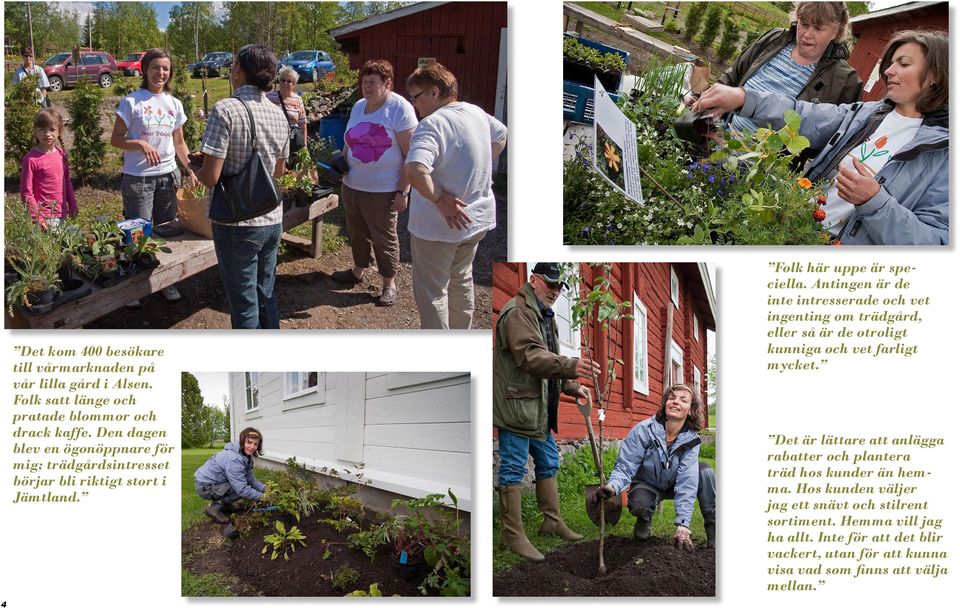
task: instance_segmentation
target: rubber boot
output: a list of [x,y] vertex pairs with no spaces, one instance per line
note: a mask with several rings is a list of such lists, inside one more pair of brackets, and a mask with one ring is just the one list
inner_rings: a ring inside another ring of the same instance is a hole
[[231,503],[221,503],[221,512],[228,515],[233,514],[241,513],[245,510],[240,499]]
[[635,540],[643,541],[649,539],[651,536],[652,521],[648,519],[644,519],[638,516],[633,530],[633,535]]
[[541,535],[553,534],[568,540],[573,541],[583,540],[583,536],[573,531],[565,524],[560,513],[557,482],[556,476],[536,480],[536,494],[539,507],[545,517],[539,531]]
[[205,510],[205,514],[215,521],[216,523],[223,524],[229,524],[230,520],[228,516],[223,513],[223,504],[219,501],[213,501]]
[[240,534],[236,529],[232,522],[226,525],[222,528],[222,532],[223,536],[229,539],[234,539],[239,538]]
[[707,547],[712,548],[716,547],[716,518],[715,513],[703,512],[704,526],[707,539]]
[[500,486],[499,493],[501,516],[503,531],[501,537],[501,543],[508,548],[530,561],[537,562],[544,561],[544,556],[530,542],[526,536],[522,523],[521,502],[521,487],[518,483],[513,485]]

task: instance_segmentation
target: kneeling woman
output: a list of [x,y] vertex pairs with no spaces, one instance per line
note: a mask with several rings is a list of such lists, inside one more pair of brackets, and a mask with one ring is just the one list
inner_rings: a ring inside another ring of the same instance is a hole
[[223,450],[213,455],[200,467],[195,471],[195,488],[199,497],[213,501],[204,511],[215,523],[224,524],[223,535],[235,539],[238,535],[231,522],[229,514],[237,511],[235,504],[242,498],[254,501],[268,501],[267,487],[253,475],[253,459],[262,453],[262,436],[256,428],[248,427],[240,433],[239,441],[226,444]]
[[784,112],[794,109],[802,118],[800,134],[809,138],[812,148],[822,150],[807,167],[807,177],[813,180],[830,179],[835,181],[826,193],[824,226],[844,244],[919,245],[946,245],[949,241],[949,181],[948,72],[949,44],[946,35],[934,32],[906,31],[895,35],[885,47],[879,67],[887,91],[884,101],[839,105],[798,101],[778,94],[713,84],[693,108],[719,115],[734,110],[759,122],[782,127]]
[[692,551],[693,547],[690,537],[690,526],[695,500],[699,500],[709,547],[715,547],[716,483],[713,471],[707,464],[698,462],[700,438],[696,431],[700,428],[700,401],[691,388],[684,384],[675,384],[663,396],[661,407],[656,415],[636,425],[628,434],[621,444],[615,466],[606,485],[597,490],[598,499],[614,496],[629,487],[628,508],[637,518],[633,536],[640,541],[651,537],[651,524],[654,511],[661,500],[671,497],[674,501],[677,528],[674,541],[676,547]]

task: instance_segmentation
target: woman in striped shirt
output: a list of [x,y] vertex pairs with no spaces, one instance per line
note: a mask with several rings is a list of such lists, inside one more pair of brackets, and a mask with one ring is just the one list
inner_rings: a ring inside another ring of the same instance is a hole
[[267,92],[267,98],[283,110],[290,126],[290,150],[288,166],[293,166],[296,152],[307,145],[307,134],[305,109],[302,99],[294,90],[299,77],[296,71],[286,66],[278,76],[278,90]]

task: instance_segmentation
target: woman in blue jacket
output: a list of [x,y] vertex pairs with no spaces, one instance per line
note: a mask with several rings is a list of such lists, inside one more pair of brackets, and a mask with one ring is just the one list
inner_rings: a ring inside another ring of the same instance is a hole
[[268,499],[267,487],[253,475],[253,460],[255,456],[262,454],[262,436],[256,428],[248,427],[241,432],[239,441],[226,444],[223,450],[212,456],[195,472],[195,487],[198,495],[202,498],[212,500],[211,504],[205,509],[205,513],[218,523],[225,524],[223,535],[235,539],[238,535],[231,522],[228,514],[237,511],[234,507],[235,503],[242,498],[255,501],[264,501]]
[[695,499],[699,501],[709,547],[715,547],[716,483],[712,468],[698,460],[700,441],[697,431],[700,427],[700,402],[694,391],[686,384],[675,384],[665,392],[659,411],[655,416],[636,425],[627,435],[621,444],[615,466],[606,485],[598,489],[596,500],[608,498],[629,488],[628,508],[637,518],[633,535],[638,541],[650,538],[653,513],[660,501],[668,497],[674,500],[677,528],[674,539],[675,546],[688,550],[694,549],[689,533]]
[[947,245],[949,241],[949,149],[948,74],[949,44],[945,33],[906,30],[894,36],[884,50],[879,66],[887,97],[881,101],[839,105],[802,102],[773,93],[716,85],[707,90],[694,108],[718,115],[737,109],[740,114],[777,128],[783,124],[783,113],[794,109],[802,118],[800,133],[810,139],[811,147],[822,151],[806,168],[810,180],[833,179],[826,196],[824,227],[843,244],[922,245]]

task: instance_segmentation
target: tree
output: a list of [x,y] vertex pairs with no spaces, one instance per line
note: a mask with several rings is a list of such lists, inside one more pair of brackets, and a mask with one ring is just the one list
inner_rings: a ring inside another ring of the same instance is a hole
[[207,2],[183,2],[173,7],[169,12],[170,19],[167,29],[168,43],[171,54],[193,61],[197,61],[208,52],[222,50],[227,50],[220,21],[215,12],[213,3]]
[[[30,15],[33,25],[33,44],[37,62],[41,63],[52,54],[71,50],[75,41],[80,40],[80,36],[82,21],[76,11],[59,8],[58,3],[46,3],[30,2]],[[30,45],[30,30],[26,2],[4,2],[4,33],[18,52],[22,48]]]
[[733,18],[731,14],[728,13],[724,20],[724,28],[719,45],[717,49],[717,55],[719,60],[725,63],[732,57],[736,50],[740,37],[740,32],[739,27]]
[[706,19],[698,40],[704,48],[710,47],[718,35],[724,12],[719,3],[711,3],[706,15]]
[[870,12],[869,3],[867,2],[846,2],[847,7],[851,17],[854,17]]
[[693,39],[699,29],[708,7],[707,3],[703,2],[697,2],[690,7],[685,18],[684,25],[684,37],[689,40]]
[[710,356],[708,364],[707,375],[708,401],[708,409],[712,409],[716,408],[716,391],[717,371],[716,354]]
[[182,447],[187,448],[197,447],[207,444],[210,436],[208,431],[209,417],[196,377],[187,372],[182,372],[181,377],[181,437]]
[[7,87],[4,115],[5,155],[7,159],[13,162],[19,171],[21,161],[34,145],[34,130],[33,125],[38,109],[36,101],[36,88],[38,84],[38,77],[34,75],[29,75],[17,85]]
[[407,5],[412,4],[411,2],[352,2],[342,3],[342,15],[339,25],[361,21],[377,15],[392,11]]
[[88,184],[93,175],[102,169],[106,149],[101,122],[101,104],[103,97],[103,91],[97,84],[88,82],[79,82],[68,100],[70,118],[69,125],[74,134],[74,143],[70,153],[70,166],[72,174],[81,184]]
[[96,2],[94,6],[94,18],[97,25],[93,38],[96,48],[109,52],[120,59],[133,52],[161,46],[164,38],[157,25],[157,14],[151,3],[143,2]]

